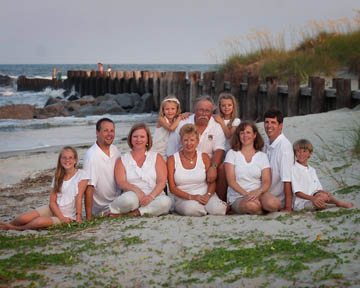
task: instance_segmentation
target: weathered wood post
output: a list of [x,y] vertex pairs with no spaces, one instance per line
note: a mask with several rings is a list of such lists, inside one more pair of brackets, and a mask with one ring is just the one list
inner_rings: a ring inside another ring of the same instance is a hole
[[256,120],[258,115],[257,114],[257,102],[259,83],[259,78],[260,77],[256,76],[249,75],[247,80],[248,84],[247,94],[246,96],[245,105],[244,116],[244,120]]
[[166,71],[166,76],[165,76],[167,88],[167,92],[165,96],[176,94],[175,92],[174,83],[174,72],[168,71],[167,73]]
[[341,78],[336,80],[336,109],[347,107],[349,108],[352,107],[351,85],[351,80],[349,79],[345,79]]
[[96,90],[94,96],[96,97],[100,95],[101,95],[102,91],[102,76],[103,72],[99,71],[96,71]]
[[133,72],[131,71],[124,71],[124,76],[123,80],[122,93],[129,93],[131,92],[130,87],[130,80],[132,77]]
[[217,103],[218,99],[220,93],[224,91],[224,80],[225,82],[224,75],[225,77],[224,73],[218,72],[217,72],[215,76],[215,94],[213,98],[214,98],[215,103]]
[[174,94],[176,95],[180,102],[182,111],[184,111],[184,106],[186,105],[187,99],[187,95],[186,76],[186,72],[175,72],[173,73],[174,89],[175,89]]
[[71,70],[67,71],[67,85],[66,89],[69,90],[73,89],[72,88],[74,79],[73,80],[74,76],[74,71],[69,71]]
[[93,69],[90,73],[89,86],[89,93],[87,94],[92,95],[95,97],[96,95],[96,71],[94,70]]
[[[266,96],[266,101],[264,101],[264,112],[269,109],[272,108],[277,108],[280,110],[282,110],[280,106],[281,106],[279,101],[278,92],[278,78],[276,77],[266,77],[266,85],[267,89]],[[259,117],[263,118],[263,115],[259,115]]]
[[193,105],[196,98],[200,96],[198,92],[199,92],[198,85],[199,81],[201,78],[201,72],[189,72],[189,94],[188,101],[184,110],[185,111],[193,111]]
[[123,87],[123,83],[122,83],[124,75],[123,71],[116,71],[115,86],[114,84],[115,88],[115,92],[114,93],[116,94],[121,93],[123,92],[122,87]]
[[319,113],[324,112],[325,102],[325,79],[318,77],[310,77],[309,79],[311,82],[311,113]]
[[157,111],[160,107],[160,80],[161,72],[157,71],[154,71],[153,74],[153,79],[152,83],[153,89],[153,102],[156,110],[157,108]]
[[130,89],[132,93],[140,93],[140,85],[141,71],[134,71],[133,74],[133,78],[131,79],[131,83],[130,87],[131,87]]
[[299,77],[295,76],[291,76],[288,80],[288,90],[287,109],[287,115],[290,116],[294,116],[298,115],[299,108],[300,88],[300,81]]
[[167,96],[168,93],[167,88],[168,88],[167,81],[167,73],[169,72],[160,72],[159,85],[159,93],[160,91],[159,99],[159,103],[161,103],[163,99]]
[[110,72],[109,85],[109,93],[113,94],[117,94],[115,92],[115,84],[117,73],[116,71],[112,71]]
[[214,94],[215,94],[212,88],[212,82],[215,78],[216,72],[204,72],[203,75],[203,79],[202,94],[204,95],[208,95],[214,98]]
[[85,94],[86,78],[86,71],[80,71],[79,89],[79,92],[80,96],[84,96]]

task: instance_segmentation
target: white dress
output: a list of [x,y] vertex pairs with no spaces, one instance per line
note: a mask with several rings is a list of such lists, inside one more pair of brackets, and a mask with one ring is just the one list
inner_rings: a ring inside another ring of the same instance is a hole
[[[229,151],[231,147],[230,148],[231,139],[232,137],[228,138],[226,138],[225,147],[225,152]],[[233,122],[232,123],[232,127],[237,127],[241,122],[242,121],[238,118],[235,118]],[[225,120],[224,118],[224,122],[226,126],[227,126],[230,120]]]
[[[57,204],[64,217],[69,217],[76,221],[76,197],[78,194],[78,187],[79,183],[83,180],[88,180],[89,176],[85,170],[79,169],[76,173],[72,178],[68,180],[64,180],[61,189],[61,193],[57,193]],[[54,188],[54,178],[50,187]]]
[[[145,160],[142,167],[139,167],[130,152],[129,152],[122,156],[121,160],[126,172],[126,178],[129,183],[138,186],[147,196],[151,193],[155,187],[157,178],[156,169],[157,152],[147,151]],[[140,206],[138,198],[135,192],[131,191],[127,191],[113,201],[109,206],[111,213],[127,213],[134,210],[139,209],[141,215],[148,214],[156,216],[167,214],[171,207],[171,199],[163,192],[154,199],[151,203],[146,206]]]
[[[192,195],[203,195],[207,193],[208,185],[206,179],[206,172],[205,165],[202,158],[202,153],[198,151],[197,154],[196,166],[192,169],[185,169],[181,162],[179,152],[174,154],[175,169],[174,176],[174,180],[177,187],[181,190]],[[205,206],[194,200],[189,200],[174,196],[175,200],[174,210],[181,215],[192,216],[202,216],[207,214],[220,215],[225,215],[226,211],[226,204],[218,198],[215,192],[214,194]]]
[[[256,152],[252,158],[250,163],[247,162],[244,156],[241,151],[235,151],[230,149],[227,154],[224,162],[234,165],[236,182],[246,191],[248,192],[252,191],[261,187],[261,173],[263,169],[270,167],[269,161],[266,154],[260,151]],[[227,196],[227,203],[232,204],[236,199],[244,197],[238,193],[229,186],[228,185]]]
[[[166,147],[168,142],[169,134],[170,136],[170,131],[169,131],[162,126],[155,128],[155,131],[152,138],[153,138],[153,142],[151,150],[152,151],[160,153],[160,155],[164,158],[165,162],[167,158],[166,155]],[[164,117],[166,122],[169,124],[170,124],[169,120],[165,117]]]

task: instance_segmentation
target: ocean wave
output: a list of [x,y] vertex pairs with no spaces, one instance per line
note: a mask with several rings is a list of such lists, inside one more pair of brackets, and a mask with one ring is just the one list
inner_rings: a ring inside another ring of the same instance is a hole
[[101,118],[106,117],[112,119],[115,123],[126,123],[130,124],[138,122],[155,123],[157,120],[158,115],[154,113],[146,113],[142,114],[113,115],[108,114],[92,116],[82,117],[56,117],[45,119],[36,119],[24,120],[10,119],[0,120],[0,131],[10,131],[26,129],[48,129],[58,127],[87,126],[95,126],[96,122]]

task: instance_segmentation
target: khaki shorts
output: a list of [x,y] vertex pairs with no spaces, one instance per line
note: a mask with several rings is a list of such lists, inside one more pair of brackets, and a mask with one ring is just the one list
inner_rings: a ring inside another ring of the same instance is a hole
[[53,221],[53,225],[56,224],[60,224],[61,222],[59,218],[55,216],[55,215],[50,208],[49,205],[44,205],[46,206],[42,206],[36,209],[35,210],[39,213],[40,217],[50,217],[52,220]]

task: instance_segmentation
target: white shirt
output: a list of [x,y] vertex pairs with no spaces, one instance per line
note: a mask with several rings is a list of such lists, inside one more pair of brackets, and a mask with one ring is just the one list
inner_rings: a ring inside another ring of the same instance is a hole
[[84,169],[89,173],[90,179],[88,185],[94,186],[93,205],[92,214],[98,214],[109,207],[108,206],[115,198],[121,194],[121,190],[118,189],[115,180],[114,173],[114,169],[116,161],[121,155],[116,146],[112,144],[110,147],[110,157],[103,152],[96,142],[89,149],[84,156],[83,165]]
[[126,178],[127,182],[134,185],[138,187],[147,195],[151,193],[156,186],[157,175],[156,170],[157,152],[147,151],[145,160],[142,166],[140,168],[134,159],[131,154],[131,151],[122,156],[121,160],[126,172]]
[[296,197],[295,192],[301,192],[308,195],[312,195],[318,190],[323,190],[322,186],[317,176],[316,172],[314,168],[310,166],[304,166],[297,162],[296,161],[292,168],[291,182],[292,186],[292,190],[294,194],[295,199],[294,200],[294,210],[297,211],[304,209],[305,202],[311,201],[309,200],[303,199],[299,197]]
[[[230,146],[232,137],[228,138],[224,137],[226,138],[225,149],[226,152],[229,151],[231,147]],[[235,118],[233,122],[232,123],[232,127],[237,127],[241,122],[242,121],[238,118]],[[224,119],[225,126],[227,126],[230,120],[228,119],[226,120]]]
[[[68,180],[64,180],[61,187],[61,193],[57,193],[57,199],[56,201],[58,206],[64,217],[69,217],[76,221],[76,197],[78,194],[78,187],[79,183],[83,180],[90,179],[86,171],[79,169],[75,174],[75,175]],[[51,187],[54,188],[54,177],[52,182]]]
[[[229,163],[234,165],[235,179],[236,181],[245,191],[250,192],[261,187],[261,173],[263,169],[270,167],[269,161],[267,155],[260,151],[256,152],[252,158],[250,163],[247,162],[242,152],[230,149],[226,154],[225,163]],[[228,185],[227,196],[227,202],[231,204],[237,199],[245,196],[238,193],[232,188]]]
[[282,203],[283,207],[285,198],[284,191],[284,182],[291,182],[291,170],[294,163],[294,154],[292,145],[288,139],[281,133],[270,145],[269,140],[265,146],[265,152],[269,159],[271,170],[271,185],[268,191],[278,198]]
[[[197,150],[203,153],[207,153],[211,160],[213,154],[216,150],[220,149],[225,151],[225,136],[221,127],[215,120],[211,117],[206,128],[200,136],[200,141]],[[188,123],[194,124],[195,114],[193,114],[186,119],[182,120],[174,131],[170,133],[167,146],[166,153],[168,157],[181,150],[182,149],[181,140],[179,132],[182,126]]]

